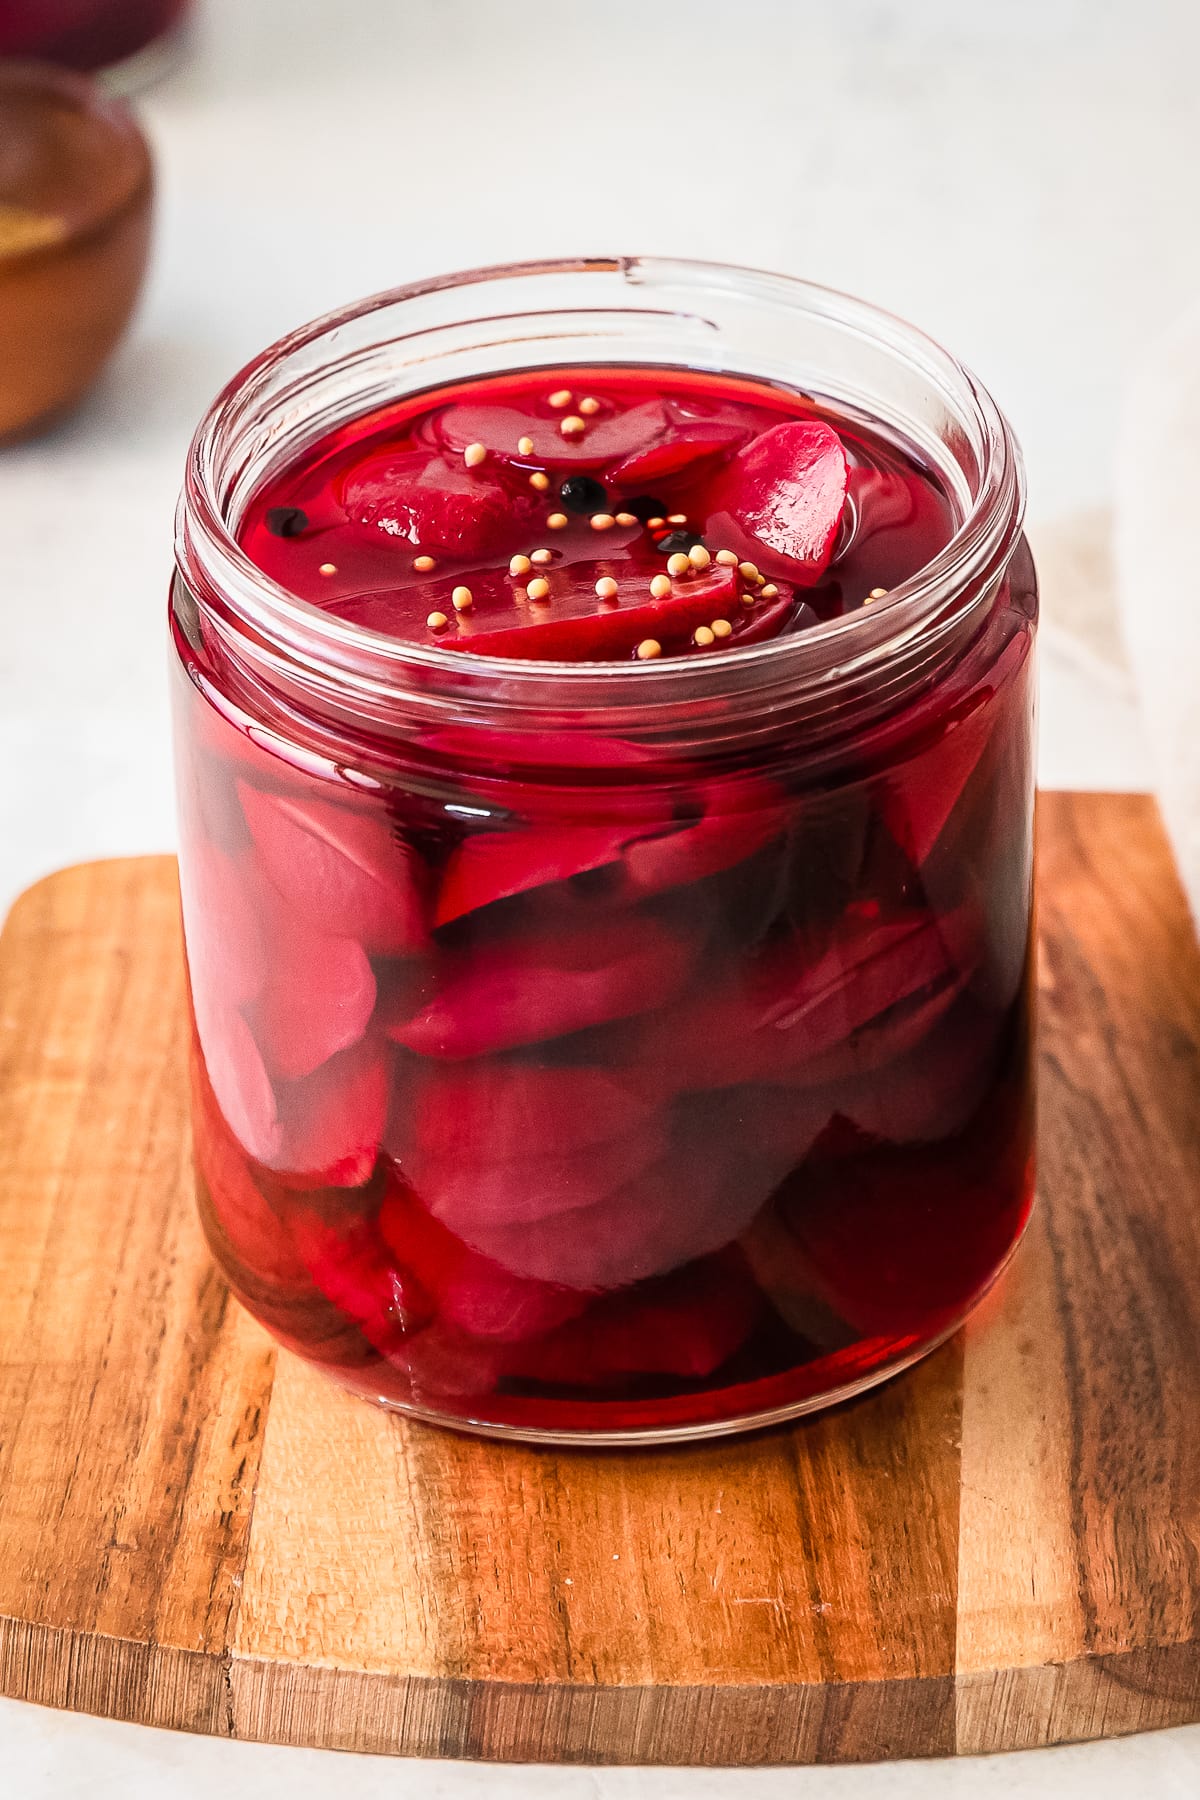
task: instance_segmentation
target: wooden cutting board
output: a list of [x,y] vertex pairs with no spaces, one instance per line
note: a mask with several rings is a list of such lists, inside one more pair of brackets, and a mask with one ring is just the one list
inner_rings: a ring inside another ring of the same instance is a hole
[[207,1259],[191,1209],[184,1088],[184,1026],[174,867],[168,858],[91,864],[54,875],[19,901],[0,943],[0,1690],[46,1703],[230,1736],[428,1755],[550,1760],[749,1764],[965,1753],[1122,1733],[1200,1717],[1200,960],[1153,804],[1144,798],[1046,795],[1041,814],[1041,1206],[1009,1274],[965,1332],[912,1372],[836,1412],[739,1442],[635,1454],[526,1450],[407,1425],[341,1393],[280,1349],[233,1303]]

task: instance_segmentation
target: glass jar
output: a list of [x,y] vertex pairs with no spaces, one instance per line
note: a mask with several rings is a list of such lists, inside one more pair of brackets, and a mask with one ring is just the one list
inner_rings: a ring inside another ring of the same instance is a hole
[[117,64],[126,76],[145,79],[155,72],[166,42],[179,32],[191,7],[191,0],[0,0],[0,56],[38,58],[83,72],[112,71]]
[[[851,1395],[915,1361],[959,1326],[1016,1246],[1032,1196],[1031,935],[1035,577],[1021,532],[1023,477],[1012,433],[989,397],[951,357],[911,328],[850,298],[780,277],[711,265],[615,258],[499,268],[413,285],[313,324],[261,355],[218,398],[193,440],[179,516],[172,618],[183,911],[192,1002],[195,1149],[200,1207],[213,1253],[237,1296],[284,1343],[363,1395],[422,1418],[530,1440],[612,1442],[698,1437],[776,1421]],[[890,436],[940,477],[962,522],[944,552],[873,607],[718,659],[572,665],[465,656],[379,636],[295,599],[252,566],[233,537],[250,495],[313,442],[399,396],[499,372],[581,364],[679,365],[789,384]]]

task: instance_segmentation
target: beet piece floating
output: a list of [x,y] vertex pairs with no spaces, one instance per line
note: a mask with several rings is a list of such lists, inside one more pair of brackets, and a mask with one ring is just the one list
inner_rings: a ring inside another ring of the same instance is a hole
[[678,1090],[786,1080],[799,1073],[817,1082],[830,1078],[822,1059],[848,1043],[874,1020],[931,985],[948,983],[954,974],[950,956],[932,915],[918,914],[887,921],[847,911],[825,948],[814,957],[800,943],[767,953],[736,975],[655,1015],[645,1026],[636,1053],[639,1062],[668,1064],[675,1073]]
[[409,849],[398,841],[384,818],[375,818],[324,800],[306,800],[263,792],[239,780],[238,792],[248,827],[269,878],[298,914],[320,932],[357,939],[369,953],[400,955],[419,949],[426,940],[426,927],[417,861]]
[[822,422],[806,420],[774,426],[744,447],[718,479],[708,502],[712,511],[735,526],[752,549],[779,561],[780,571],[802,586],[814,585],[829,565],[841,523],[848,482],[846,454],[837,432]]
[[677,583],[663,598],[650,597],[646,584],[640,585],[631,600],[621,599],[609,610],[599,610],[596,603],[596,578],[607,569],[595,562],[570,566],[548,582],[551,605],[545,616],[529,617],[524,624],[494,625],[486,617],[473,620],[470,634],[447,640],[447,647],[480,655],[566,661],[627,659],[635,655],[640,644],[653,640],[659,647],[655,653],[684,649],[696,629],[721,618],[743,631],[752,622],[741,610],[736,572],[719,566]]
[[730,1253],[699,1260],[684,1273],[661,1278],[630,1293],[607,1298],[538,1347],[537,1363],[530,1370],[552,1380],[560,1369],[569,1381],[602,1386],[632,1375],[668,1374],[691,1380],[704,1379],[729,1360],[747,1339],[763,1309],[762,1297],[739,1256]]
[[667,1153],[667,1133],[662,1123],[651,1122],[636,1132],[570,1151],[541,1153],[535,1141],[526,1157],[496,1163],[417,1158],[410,1163],[413,1183],[426,1207],[468,1243],[480,1243],[494,1224],[519,1227],[558,1214],[603,1204],[610,1194],[637,1178]]
[[490,471],[466,468],[461,457],[455,459],[419,450],[402,455],[373,457],[351,470],[344,483],[342,501],[348,517],[361,526],[373,528],[416,549],[469,556],[516,541],[533,512],[533,497]]
[[314,1214],[297,1213],[291,1229],[314,1281],[331,1300],[353,1320],[371,1344],[386,1358],[402,1357],[413,1334],[428,1324],[433,1312],[427,1295],[413,1274],[395,1262],[374,1221],[359,1220],[340,1230],[329,1225]]
[[769,1197],[774,1183],[749,1179],[717,1145],[707,1145],[703,1156],[696,1151],[673,1152],[597,1203],[587,1207],[548,1213],[533,1223],[514,1224],[497,1219],[472,1221],[470,1242],[513,1272],[583,1290],[605,1291],[628,1286],[725,1247],[747,1227]]
[[427,1056],[456,1060],[538,1043],[656,1008],[673,998],[684,985],[695,954],[695,937],[673,932],[646,915],[594,927],[550,926],[534,938],[511,937],[466,951],[445,953],[439,968],[435,996],[413,1016],[388,1023],[389,1035],[407,1048]]
[[661,804],[646,803],[628,817],[599,824],[512,825],[499,832],[479,832],[465,839],[446,863],[435,911],[435,924],[442,925],[488,904],[606,868],[612,873],[614,894],[649,895],[729,869],[757,852],[778,835],[789,814],[786,798],[768,782],[740,781],[723,784],[714,783],[681,798],[693,817],[662,818]]
[[203,990],[204,1004],[234,1010],[256,1000],[266,981],[266,933],[259,906],[256,877],[247,860],[234,858],[214,844],[202,841],[180,874],[181,896],[189,960],[194,986]]
[[407,1106],[409,1143],[424,1163],[443,1161],[475,1165],[505,1164],[538,1156],[563,1156],[637,1133],[654,1117],[654,1108],[633,1084],[626,1084],[605,1068],[494,1058],[474,1062],[426,1065]]
[[615,823],[602,825],[514,826],[499,832],[480,832],[466,838],[450,857],[443,872],[434,918],[435,925],[444,925],[483,906],[618,863],[630,827]]
[[[671,417],[662,401],[653,398],[636,405],[602,410],[581,432],[563,431],[564,423],[580,416],[568,407],[545,409],[542,417],[521,408],[501,405],[452,404],[432,417],[432,435],[449,452],[462,455],[471,443],[481,443],[492,459],[586,470],[603,468],[643,452],[666,437],[671,429]],[[526,453],[518,448],[523,438],[532,446]]]
[[281,1153],[283,1132],[275,1090],[248,1024],[240,1013],[213,1003],[202,984],[194,989],[195,1023],[209,1081],[226,1122],[250,1158],[269,1167]]
[[469,1248],[426,1209],[416,1197],[404,1188],[395,1185],[384,1199],[379,1215],[379,1231],[400,1264],[412,1269],[434,1301],[439,1317],[455,1330],[473,1336],[507,1343],[540,1337],[577,1315],[587,1303],[586,1298],[571,1290],[515,1276],[490,1259]]
[[633,489],[676,481],[686,473],[689,477],[706,472],[713,461],[726,455],[745,441],[750,429],[744,424],[709,421],[689,423],[661,443],[628,456],[610,470],[610,481],[620,488]]
[[232,1249],[240,1265],[240,1273],[274,1290],[299,1288],[307,1284],[308,1270],[267,1197],[246,1164],[244,1153],[224,1117],[202,1066],[194,1060],[191,1086],[196,1167],[208,1190],[212,1212],[227,1243],[215,1245],[219,1256]]
[[362,1039],[375,1006],[376,980],[366,954],[356,938],[336,937],[314,930],[282,906],[271,911],[271,955],[266,987],[254,1010],[254,1028],[268,1064],[275,1076],[292,1081],[310,1074],[334,1055]]
[[322,1187],[357,1188],[371,1177],[386,1126],[389,1094],[389,1067],[386,1045],[367,1038],[324,1062],[303,1080],[280,1085],[277,1136],[270,1155],[257,1158],[284,1175],[288,1184],[300,1190]]

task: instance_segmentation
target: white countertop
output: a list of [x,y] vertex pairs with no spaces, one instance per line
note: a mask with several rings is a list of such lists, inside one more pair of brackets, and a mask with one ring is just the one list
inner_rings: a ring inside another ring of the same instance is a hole
[[[351,297],[435,271],[526,256],[635,249],[713,257],[788,270],[860,292],[922,323],[974,365],[1012,416],[1028,454],[1031,534],[1044,579],[1041,781],[1048,786],[1148,788],[1152,777],[1114,617],[1106,538],[1123,395],[1142,345],[1162,332],[1200,286],[1200,236],[1194,229],[1200,150],[1200,9],[1187,0],[769,0],[353,0],[209,0],[193,57],[141,102],[160,162],[159,235],[149,292],[135,329],[85,409],[49,436],[0,455],[0,909],[37,875],[76,859],[170,847],[173,835],[164,689],[164,611],[173,509],[186,441],[205,402],[242,361],[290,326]],[[26,1800],[256,1795],[256,1800],[542,1794],[570,1800],[767,1800],[798,1792],[815,1800],[1000,1795],[1111,1800],[1152,1784],[1161,1800],[1193,1800],[1200,1785],[1200,1726],[1099,1745],[963,1762],[788,1772],[520,1770],[391,1761],[194,1739],[0,1701],[1,1792]]]

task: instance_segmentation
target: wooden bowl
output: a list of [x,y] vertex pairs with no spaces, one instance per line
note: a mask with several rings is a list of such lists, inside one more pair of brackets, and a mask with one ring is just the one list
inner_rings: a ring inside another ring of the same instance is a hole
[[147,143],[124,104],[105,98],[89,80],[46,64],[0,61],[0,441],[48,423],[76,403],[96,378],[127,324],[140,289],[148,255],[152,199],[152,165]]

